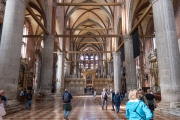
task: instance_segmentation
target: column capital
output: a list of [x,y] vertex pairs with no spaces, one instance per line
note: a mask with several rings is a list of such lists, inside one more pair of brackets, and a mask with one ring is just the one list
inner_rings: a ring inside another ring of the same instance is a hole
[[128,41],[131,40],[131,35],[127,35],[123,36],[124,41]]
[[111,60],[107,60],[108,63],[114,62]]
[[57,7],[57,2],[53,2],[52,5],[55,7]]
[[150,3],[153,4],[157,1],[159,0],[149,0]]
[[125,7],[126,5],[125,1],[124,3],[123,1],[121,4],[121,7]]
[[62,52],[57,52],[57,55],[64,55],[66,53]]
[[23,4],[28,4],[30,0],[19,0],[19,1],[25,3]]
[[116,56],[120,56],[120,52],[112,52],[112,54]]
[[55,35],[44,35],[44,38],[48,38],[52,40],[56,39],[55,38]]
[[70,64],[72,61],[66,61],[64,62]]

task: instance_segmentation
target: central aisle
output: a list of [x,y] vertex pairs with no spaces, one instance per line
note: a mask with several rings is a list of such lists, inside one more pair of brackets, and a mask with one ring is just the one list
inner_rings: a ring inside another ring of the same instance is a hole
[[[113,111],[111,111],[112,107],[111,109],[110,100],[109,103],[108,110],[102,110],[101,107],[101,103],[100,96],[96,97],[98,98],[94,98],[91,96],[76,96],[72,101],[72,106],[73,108],[69,116],[69,120],[126,120],[125,115],[125,104],[124,102],[122,103],[120,113],[117,113]],[[29,110],[24,110],[17,113],[11,114],[4,117],[4,120],[63,120],[62,101],[60,97],[56,97],[54,101],[38,103],[39,102],[33,102],[32,108]],[[174,120],[180,120],[179,118],[169,117],[165,115],[159,113],[155,113],[155,120],[163,120],[167,119]]]

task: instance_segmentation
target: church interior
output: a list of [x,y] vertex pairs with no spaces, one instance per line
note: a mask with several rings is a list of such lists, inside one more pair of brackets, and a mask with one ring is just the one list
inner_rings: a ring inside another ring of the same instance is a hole
[[[101,103],[100,96],[103,89],[118,91],[127,91],[133,88],[141,89],[146,93],[147,89],[151,89],[155,97],[158,102],[158,106],[155,111],[155,120],[163,120],[167,119],[176,120],[180,120],[180,0],[0,0],[0,89],[5,91],[5,95],[8,101],[7,114],[2,119],[9,120],[19,120],[30,119],[34,120],[45,119],[63,119],[62,103],[61,96],[66,88],[74,97],[72,103],[73,109],[70,114],[70,120],[107,120],[119,119],[126,120],[125,113],[125,107],[126,101],[123,101],[120,113],[116,114],[110,110],[110,102],[108,105],[109,110],[105,111],[101,111]],[[18,96],[22,90],[33,92],[33,102],[31,110],[26,111],[24,108],[24,101]],[[93,90],[97,90],[97,98],[93,99]]]

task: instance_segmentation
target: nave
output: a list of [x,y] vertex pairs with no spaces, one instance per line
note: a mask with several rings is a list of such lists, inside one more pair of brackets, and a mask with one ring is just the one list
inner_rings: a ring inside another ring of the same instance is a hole
[[[110,101],[109,103],[108,110],[101,110],[101,100],[99,95],[97,98],[93,98],[93,97],[89,95],[87,96],[77,96],[73,98],[72,103],[73,108],[69,116],[69,120],[126,120],[125,113],[125,101],[121,104],[121,108],[120,113],[117,113],[111,110]],[[33,102],[32,107],[30,110],[23,110],[19,112],[7,115],[4,118],[4,120],[61,120],[65,119],[63,117],[62,105],[62,101],[60,97],[56,97],[54,101],[49,102],[47,101],[39,103],[40,102]],[[169,115],[165,115],[161,113],[158,113],[158,111],[155,111],[155,116],[154,120],[180,120],[180,117],[174,117]]]

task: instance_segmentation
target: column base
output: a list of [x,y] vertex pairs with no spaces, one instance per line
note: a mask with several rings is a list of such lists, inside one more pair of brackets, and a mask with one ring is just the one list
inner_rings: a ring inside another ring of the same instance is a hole
[[63,94],[57,93],[55,93],[55,97],[61,97],[62,95]]
[[20,105],[20,102],[16,100],[8,100],[7,102],[7,106],[8,108],[15,107]]
[[180,116],[180,102],[161,102],[157,105],[159,106],[154,110],[157,110],[165,114],[175,115],[176,116]]
[[44,95],[43,100],[46,101],[53,101],[54,99],[53,95],[52,94],[50,89],[41,89],[40,92],[44,93]]

